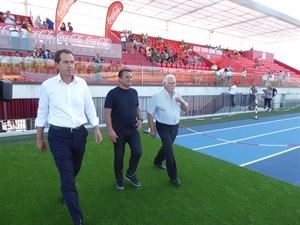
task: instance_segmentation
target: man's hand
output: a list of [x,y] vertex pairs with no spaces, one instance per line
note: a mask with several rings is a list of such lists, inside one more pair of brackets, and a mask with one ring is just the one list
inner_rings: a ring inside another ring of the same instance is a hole
[[98,144],[102,142],[102,135],[98,126],[94,127],[94,135],[96,144]]
[[47,147],[44,140],[37,140],[36,145],[39,150],[44,153],[45,152],[47,151]]
[[113,129],[109,130],[108,129],[108,134],[109,140],[115,143],[116,142],[118,137]]
[[142,127],[142,121],[140,120],[139,119],[135,125],[137,128],[137,130],[140,130]]

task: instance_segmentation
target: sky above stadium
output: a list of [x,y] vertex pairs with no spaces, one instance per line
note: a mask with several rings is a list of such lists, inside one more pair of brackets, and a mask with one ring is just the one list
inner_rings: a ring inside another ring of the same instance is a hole
[[285,1],[279,0],[252,0],[254,1],[261,4],[278,11],[290,16],[296,19],[300,20],[300,15],[299,11],[300,7],[300,1],[298,0],[283,0]]

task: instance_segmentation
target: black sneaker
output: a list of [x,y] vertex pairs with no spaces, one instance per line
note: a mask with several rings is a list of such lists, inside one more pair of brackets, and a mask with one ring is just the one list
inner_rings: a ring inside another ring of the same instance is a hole
[[158,168],[164,170],[166,170],[166,167],[162,164],[153,164]]
[[125,176],[127,180],[131,182],[132,185],[136,187],[140,187],[141,185],[141,183],[137,180],[136,175],[129,176],[127,173]]
[[83,225],[83,221],[82,220],[78,220],[80,221],[75,222],[75,225]]
[[115,187],[120,190],[123,190],[125,188],[122,181],[116,181],[116,183]]
[[171,178],[171,183],[176,186],[179,186],[181,183],[179,179],[177,178],[173,178],[172,180]]

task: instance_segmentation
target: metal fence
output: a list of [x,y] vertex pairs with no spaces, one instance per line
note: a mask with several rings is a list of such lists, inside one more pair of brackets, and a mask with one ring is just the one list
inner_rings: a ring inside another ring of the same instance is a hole
[[[189,105],[189,110],[181,115],[185,117],[192,117],[222,113],[231,113],[249,110],[247,108],[249,99],[247,94],[237,93],[235,96],[235,107],[231,107],[231,103],[229,95],[230,94],[224,93],[219,95],[203,96],[182,96]],[[3,104],[0,111],[0,115],[3,119],[0,124],[0,129],[3,132],[35,130],[35,120],[37,112],[38,103],[38,99],[15,99],[10,102],[1,103]],[[279,94],[275,97],[276,99],[274,107],[276,108],[289,107],[295,106],[300,104],[300,94]],[[99,124],[104,124],[104,105],[105,97],[97,97],[93,99],[99,119]],[[147,107],[151,97],[139,97],[139,100],[142,116],[145,120],[147,117]],[[258,106],[263,107],[264,102],[260,95],[258,95]],[[9,117],[4,115],[10,115]]]

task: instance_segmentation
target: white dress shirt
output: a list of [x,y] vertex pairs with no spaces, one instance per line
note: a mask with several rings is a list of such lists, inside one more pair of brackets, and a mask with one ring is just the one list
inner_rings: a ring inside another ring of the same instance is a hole
[[229,89],[229,94],[235,95],[237,87],[236,85],[232,85]]
[[40,93],[38,112],[37,117],[35,123],[37,127],[43,127],[47,126],[47,123],[57,126],[75,128],[87,123],[88,121],[93,127],[99,124],[99,120],[96,114],[94,103],[87,85],[84,79],[74,76],[74,80],[69,84],[64,83],[61,78],[60,73],[58,75],[47,80],[43,82],[41,86]]
[[177,97],[181,98],[180,94],[178,92],[174,91],[173,96],[171,99],[168,93],[165,89],[162,89],[162,90],[153,96],[147,108],[147,112],[153,116],[158,122],[169,125],[175,125],[179,123],[180,119],[181,105],[180,103],[175,101],[176,96]]

